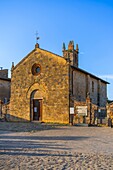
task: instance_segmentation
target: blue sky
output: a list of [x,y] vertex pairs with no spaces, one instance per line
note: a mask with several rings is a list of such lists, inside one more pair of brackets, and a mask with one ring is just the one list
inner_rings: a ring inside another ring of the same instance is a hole
[[113,58],[113,1],[111,0],[0,0],[0,65],[4,68],[8,68],[10,72],[12,61],[16,64],[34,48],[36,42],[36,38],[35,34],[37,30],[40,38],[39,43],[41,48],[48,50],[57,54],[62,55],[62,43],[65,42],[67,47],[69,41],[73,40],[74,42],[79,44],[79,67],[106,80],[111,83],[108,86],[108,98],[113,100],[113,68],[112,64]]

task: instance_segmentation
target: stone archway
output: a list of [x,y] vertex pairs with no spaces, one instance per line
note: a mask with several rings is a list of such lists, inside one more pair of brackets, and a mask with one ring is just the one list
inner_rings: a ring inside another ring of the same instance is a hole
[[[42,105],[43,107],[43,98],[46,97],[47,99],[47,94],[46,96],[47,91],[46,86],[43,84],[35,83],[31,85],[28,89],[28,90],[26,94],[26,98],[27,98],[30,104],[30,120],[32,121],[36,119],[37,121],[41,121],[42,120],[43,112]],[[40,113],[38,113],[40,114],[36,113],[36,115],[34,113],[35,111],[37,112],[38,109],[39,111],[40,109]]]
[[[47,90],[45,85],[37,84],[39,83],[35,83],[31,85],[28,89],[26,94],[26,98],[29,99],[31,98],[31,94],[37,96],[35,95],[37,95],[38,98],[39,94],[39,92],[41,96],[39,97],[44,97],[46,94]],[[38,93],[35,93],[35,91],[38,91]],[[33,93],[34,94],[32,94],[32,93]]]
[[31,93],[30,102],[30,117],[31,121],[41,121],[42,119],[42,102],[43,98],[41,92],[39,90],[35,90]]

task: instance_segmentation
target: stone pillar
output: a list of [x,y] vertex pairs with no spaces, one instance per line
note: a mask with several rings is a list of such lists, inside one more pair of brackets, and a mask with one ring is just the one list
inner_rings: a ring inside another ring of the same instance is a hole
[[88,92],[86,100],[87,108],[88,120],[88,124],[92,124],[92,107],[90,95]]
[[11,78],[12,76],[12,75],[14,67],[14,62],[12,62],[11,73]]

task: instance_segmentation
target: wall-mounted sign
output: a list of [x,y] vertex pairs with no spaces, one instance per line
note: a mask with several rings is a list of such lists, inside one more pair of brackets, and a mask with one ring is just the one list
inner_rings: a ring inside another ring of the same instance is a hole
[[87,116],[87,106],[76,106],[76,111],[79,116]]
[[101,111],[101,109],[98,109],[99,114]]
[[34,112],[37,112],[37,107],[34,107]]
[[70,114],[74,114],[74,107],[70,107]]

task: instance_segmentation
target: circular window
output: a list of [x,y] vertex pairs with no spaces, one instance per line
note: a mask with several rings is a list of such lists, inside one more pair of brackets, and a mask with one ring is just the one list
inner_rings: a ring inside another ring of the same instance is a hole
[[41,71],[41,66],[40,65],[35,63],[32,67],[32,74],[34,75],[38,75]]
[[36,67],[36,73],[40,73],[40,67],[38,67],[40,66]]

